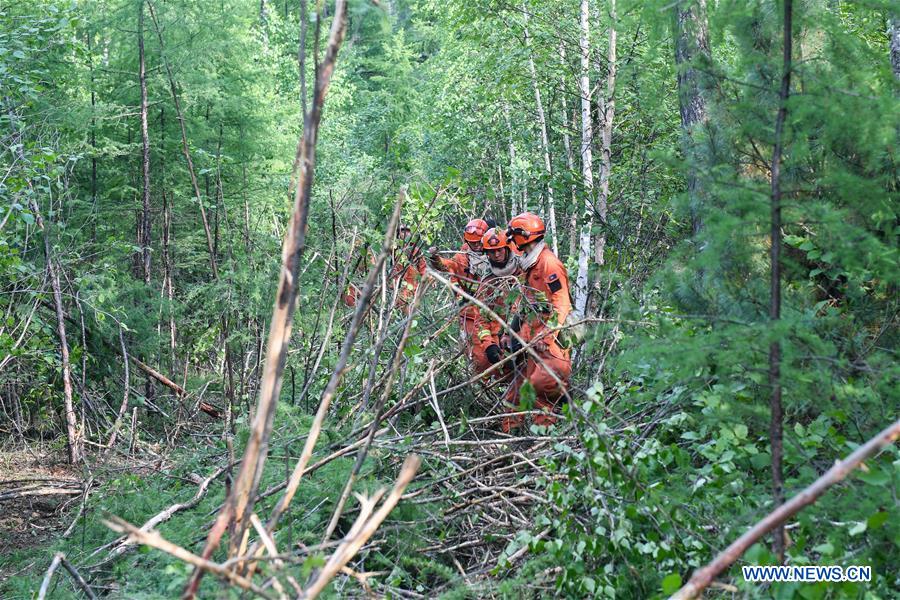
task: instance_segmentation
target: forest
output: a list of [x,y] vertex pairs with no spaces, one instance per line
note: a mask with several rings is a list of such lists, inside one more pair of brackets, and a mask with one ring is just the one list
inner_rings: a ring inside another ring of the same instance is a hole
[[[0,0],[0,599],[345,598],[891,599],[900,597],[900,321],[900,4],[879,0]],[[757,565],[788,576],[754,579]]]

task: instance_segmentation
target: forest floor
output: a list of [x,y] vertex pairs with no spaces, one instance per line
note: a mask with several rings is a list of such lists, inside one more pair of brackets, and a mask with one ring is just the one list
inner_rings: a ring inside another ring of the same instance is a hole
[[[28,451],[0,452],[0,558],[0,586],[8,579],[22,573],[23,565],[5,560],[13,552],[41,546],[49,543],[65,531],[72,517],[69,513],[76,508],[81,495],[81,473],[60,460],[59,451],[50,452],[40,448],[32,448]],[[34,565],[25,565],[24,570],[28,571]]]

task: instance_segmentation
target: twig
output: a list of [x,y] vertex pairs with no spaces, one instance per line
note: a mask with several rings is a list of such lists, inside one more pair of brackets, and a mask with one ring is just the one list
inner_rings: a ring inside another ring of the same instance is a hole
[[839,461],[823,475],[787,502],[775,509],[729,546],[710,563],[694,572],[690,580],[683,587],[670,597],[670,600],[686,600],[694,598],[712,583],[713,579],[731,565],[754,543],[770,531],[807,506],[813,503],[831,486],[841,481],[865,460],[892,443],[900,436],[900,418],[891,425],[872,438],[842,461]]
[[60,553],[59,552],[60,560],[64,568],[68,571],[75,581],[78,586],[82,589],[89,600],[97,600],[97,597],[86,581],[70,562],[66,559],[64,554]]
[[363,515],[367,512],[371,511],[375,501],[382,492],[377,493],[375,497],[364,502],[360,497],[361,507],[360,516],[343,542],[334,552],[315,580],[305,591],[303,599],[313,599],[320,593],[341,568],[345,566],[373,534],[399,501],[406,487],[413,479],[421,462],[417,455],[409,455],[404,462],[401,472],[391,492],[377,512],[363,520]]
[[250,581],[216,563],[202,558],[164,539],[157,531],[143,531],[135,526],[113,515],[109,520],[104,519],[103,523],[114,531],[128,534],[128,540],[158,549],[194,566],[200,570],[209,571],[235,585],[265,598],[272,598],[272,596]]
[[38,600],[44,600],[46,596],[53,575],[62,560],[63,554],[57,551],[46,573],[39,591]]

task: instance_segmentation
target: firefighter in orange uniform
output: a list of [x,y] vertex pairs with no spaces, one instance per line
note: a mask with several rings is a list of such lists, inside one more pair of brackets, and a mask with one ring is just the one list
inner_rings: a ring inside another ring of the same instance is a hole
[[[570,351],[559,344],[557,327],[564,323],[572,309],[567,271],[562,263],[544,243],[545,226],[541,218],[527,211],[511,219],[507,233],[521,252],[519,259],[522,281],[524,285],[524,296],[519,304],[519,311],[524,322],[520,332],[521,337],[529,343],[541,360],[537,361],[529,353],[523,376],[517,384],[513,384],[508,397],[513,404],[518,405],[518,388],[526,379],[534,387],[536,398],[536,407],[546,413],[535,416],[534,423],[538,425],[551,425],[557,421],[553,413],[568,383],[571,372]],[[520,418],[518,422],[504,423],[504,430],[522,423]],[[557,379],[562,382],[562,387],[557,383]]]
[[[496,314],[506,321],[506,297],[511,290],[515,289],[517,283],[515,278],[518,271],[518,262],[511,243],[508,239],[505,231],[492,228],[483,235],[482,244],[490,268],[490,272],[479,287],[476,297],[480,300]],[[500,343],[502,335],[501,325],[488,315],[476,310],[477,317],[473,353],[477,372],[481,373],[504,358]],[[510,373],[511,365],[494,376],[505,377]]]
[[[488,223],[482,219],[475,219],[468,222],[464,230],[462,247],[451,259],[440,258],[436,248],[429,249],[429,263],[435,270],[447,272],[451,275],[450,279],[468,294],[475,296],[482,279],[489,271],[487,260],[482,253],[482,237],[488,228]],[[476,320],[478,316],[478,308],[460,296],[460,323],[468,354],[477,372],[484,370],[483,356],[475,353],[476,341]]]

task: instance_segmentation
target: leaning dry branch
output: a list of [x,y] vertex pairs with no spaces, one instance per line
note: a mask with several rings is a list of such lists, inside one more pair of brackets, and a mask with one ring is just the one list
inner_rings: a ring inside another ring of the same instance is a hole
[[[209,534],[202,556],[208,559],[219,544],[222,536],[230,523],[236,524],[230,550],[232,555],[236,552],[253,509],[256,493],[268,452],[268,443],[271,433],[276,404],[281,390],[297,295],[300,258],[305,245],[307,221],[312,190],[317,134],[324,102],[346,27],[346,0],[337,0],[325,58],[318,67],[312,109],[306,117],[301,142],[301,159],[296,165],[299,172],[294,197],[294,207],[283,245],[280,278],[271,320],[265,365],[256,414],[240,470],[228,499]],[[194,598],[203,572],[198,569],[184,590],[184,598]]]
[[117,517],[111,517],[110,520],[103,520],[104,524],[115,532],[128,534],[128,540],[158,549],[194,566],[200,570],[209,571],[226,580],[230,583],[243,589],[251,591],[264,598],[272,598],[268,593],[260,588],[251,581],[214,562],[204,559],[165,539],[157,531],[143,531],[137,527]]
[[349,561],[369,539],[399,501],[407,485],[411,482],[419,467],[421,461],[417,455],[409,455],[404,462],[401,472],[391,492],[377,512],[368,516],[381,492],[377,493],[375,498],[365,501],[361,500],[361,507],[360,516],[345,539],[332,555],[318,576],[306,590],[302,598],[311,600],[317,596],[331,580]]
[[[161,373],[136,358],[132,355],[129,355],[129,359],[140,369],[146,374],[171,390],[178,396],[182,398],[189,396],[189,393],[182,387]],[[222,417],[220,410],[214,406],[204,401],[200,401],[198,408],[202,411],[217,419]]]
[[838,462],[812,484],[770,513],[734,542],[707,565],[697,570],[683,587],[670,597],[670,600],[687,600],[697,597],[721,573],[740,557],[751,545],[805,507],[815,502],[828,488],[842,480],[866,459],[875,455],[878,451],[894,442],[900,435],[900,418],[856,450],[844,460]]
[[46,573],[38,594],[38,600],[45,600],[47,592],[54,573],[62,560],[63,554],[57,551]]

